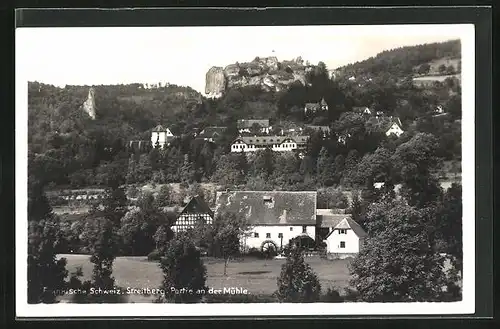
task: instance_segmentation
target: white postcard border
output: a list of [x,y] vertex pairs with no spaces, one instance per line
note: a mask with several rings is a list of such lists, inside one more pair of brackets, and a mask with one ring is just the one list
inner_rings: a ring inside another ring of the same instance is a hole
[[16,168],[16,211],[15,228],[16,244],[15,248],[16,260],[16,316],[41,318],[52,317],[123,317],[180,316],[184,317],[199,316],[278,316],[349,315],[417,315],[450,314],[473,314],[475,310],[475,138],[474,130],[475,106],[475,33],[473,24],[435,25],[418,25],[348,26],[346,30],[356,29],[354,34],[377,30],[381,33],[404,33],[417,34],[421,31],[451,31],[461,35],[462,53],[462,164],[463,204],[463,300],[459,302],[439,303],[334,303],[288,304],[269,303],[253,304],[140,304],[27,304],[27,234],[28,230],[27,213],[27,119],[28,72],[23,71],[24,65],[35,54],[24,51],[23,36],[30,32],[31,28],[16,28],[16,150],[15,154]]

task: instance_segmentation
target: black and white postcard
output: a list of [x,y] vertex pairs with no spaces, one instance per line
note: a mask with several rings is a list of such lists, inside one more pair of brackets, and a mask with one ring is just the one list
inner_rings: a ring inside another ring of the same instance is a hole
[[357,25],[20,28],[16,29],[16,308],[19,317],[134,316],[206,316],[474,314],[475,287],[474,122],[474,25]]

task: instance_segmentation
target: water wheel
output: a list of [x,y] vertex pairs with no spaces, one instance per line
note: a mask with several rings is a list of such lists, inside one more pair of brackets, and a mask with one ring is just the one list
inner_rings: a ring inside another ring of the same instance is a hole
[[270,240],[269,240],[262,242],[261,249],[262,253],[269,257],[274,257],[277,253],[278,248],[275,242]]

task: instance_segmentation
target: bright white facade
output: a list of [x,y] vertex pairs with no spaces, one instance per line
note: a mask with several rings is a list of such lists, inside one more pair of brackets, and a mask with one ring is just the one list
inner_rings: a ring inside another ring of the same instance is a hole
[[[260,133],[267,134],[271,131],[272,127],[261,127],[260,129]],[[243,133],[251,133],[251,132],[250,128],[245,128],[241,129],[238,129],[238,131],[240,134]]]
[[386,132],[386,136],[389,136],[393,134],[397,136],[398,138],[401,134],[405,133],[404,132],[401,128],[397,123],[393,123],[390,127]]
[[330,232],[327,236],[325,240],[327,247],[327,253],[332,254],[340,258],[352,257],[357,254],[361,250],[366,234],[360,226],[352,220],[345,219],[333,228],[330,228]]
[[162,126],[158,126],[152,130],[151,140],[153,147],[157,142],[159,143],[162,148],[166,145],[168,145],[170,140],[175,137],[172,133],[169,128],[163,128]]
[[301,144],[300,144],[293,138],[278,136],[272,137],[268,137],[256,136],[251,138],[245,137],[236,139],[231,145],[231,152],[253,152],[267,148],[269,148],[273,151],[280,152],[292,151],[300,148],[305,146],[306,137],[302,136],[299,137]]
[[261,226],[256,226],[251,228],[243,239],[244,248],[248,251],[249,249],[254,248],[261,250],[262,244],[267,241],[272,241],[278,249],[287,245],[288,245],[290,240],[296,237],[306,235],[314,240],[316,232],[316,225],[292,225],[288,226],[282,225],[263,225]]

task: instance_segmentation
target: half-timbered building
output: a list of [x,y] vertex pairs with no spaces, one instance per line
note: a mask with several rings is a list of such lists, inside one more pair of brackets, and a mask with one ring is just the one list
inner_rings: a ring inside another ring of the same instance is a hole
[[208,205],[201,196],[197,195],[189,200],[186,205],[179,214],[175,223],[172,227],[173,232],[180,232],[188,230],[189,228],[193,228],[199,223],[211,225],[213,222],[214,214]]

